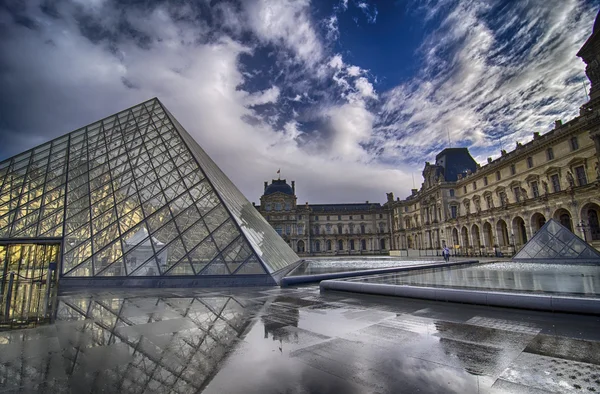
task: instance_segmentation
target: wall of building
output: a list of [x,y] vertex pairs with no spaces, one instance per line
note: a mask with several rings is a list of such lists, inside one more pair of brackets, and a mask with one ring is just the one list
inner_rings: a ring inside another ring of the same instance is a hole
[[[256,207],[267,220],[298,254],[303,256],[368,255],[387,254],[391,246],[390,226],[387,208],[378,203],[334,204],[310,204],[306,203],[298,206],[294,187],[293,194],[282,192],[263,194],[260,205]],[[265,192],[269,184],[265,183]]]

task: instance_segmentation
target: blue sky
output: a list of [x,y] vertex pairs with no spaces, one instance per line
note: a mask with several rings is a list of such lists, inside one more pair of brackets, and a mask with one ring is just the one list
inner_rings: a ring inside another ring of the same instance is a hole
[[575,54],[590,34],[600,2],[579,0],[511,1],[490,0],[322,1],[296,0],[190,1],[31,0],[3,2],[0,6],[0,99],[0,160],[157,95],[251,201],[258,201],[264,180],[273,179],[280,167],[284,178],[296,180],[299,203],[382,201],[390,190],[402,198],[409,194],[414,173],[418,188],[424,163],[447,146],[467,146],[479,163],[531,138],[533,132],[548,132],[556,119],[571,120],[586,100],[584,64]]

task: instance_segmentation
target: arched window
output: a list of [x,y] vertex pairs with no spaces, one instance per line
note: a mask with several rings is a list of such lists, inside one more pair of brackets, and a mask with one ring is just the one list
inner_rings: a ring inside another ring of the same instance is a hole
[[332,244],[331,240],[327,240],[326,243],[327,251],[331,251],[332,249]]
[[320,252],[320,241],[315,241],[315,252]]
[[343,226],[340,224],[338,224],[337,227],[338,230],[338,234],[342,234],[343,232]]
[[593,209],[589,209],[588,212],[588,221],[592,240],[600,240],[600,227],[597,210]]
[[570,216],[568,213],[562,213],[559,218],[561,225],[562,225],[571,231],[572,231],[571,217]]
[[304,241],[300,240],[297,244],[297,251],[300,253],[304,253],[305,249],[305,246]]
[[380,248],[381,250],[385,250],[386,248],[386,244],[385,239],[382,238],[380,241]]
[[350,240],[350,250],[355,250],[355,245],[354,240]]
[[362,239],[364,240],[361,240],[361,250],[363,250],[363,251],[367,249],[366,246],[366,240]]
[[340,240],[338,242],[338,250],[341,251],[343,250],[343,242],[344,241]]

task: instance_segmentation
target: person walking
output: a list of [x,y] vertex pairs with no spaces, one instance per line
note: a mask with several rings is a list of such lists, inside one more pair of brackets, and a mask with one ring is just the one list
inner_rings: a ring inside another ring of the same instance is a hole
[[443,251],[442,253],[445,261],[448,262],[449,260],[450,255],[450,251],[448,247],[446,246],[444,246]]

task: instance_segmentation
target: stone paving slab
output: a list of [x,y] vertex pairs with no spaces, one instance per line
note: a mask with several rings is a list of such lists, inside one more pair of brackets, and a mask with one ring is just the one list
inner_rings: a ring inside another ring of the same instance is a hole
[[317,286],[287,289],[243,289],[137,292],[72,293],[60,299],[55,324],[32,329],[0,332],[0,392],[94,393],[99,392],[139,393],[328,393],[487,393],[600,392],[600,317],[558,314],[428,301],[334,293],[319,294]]

